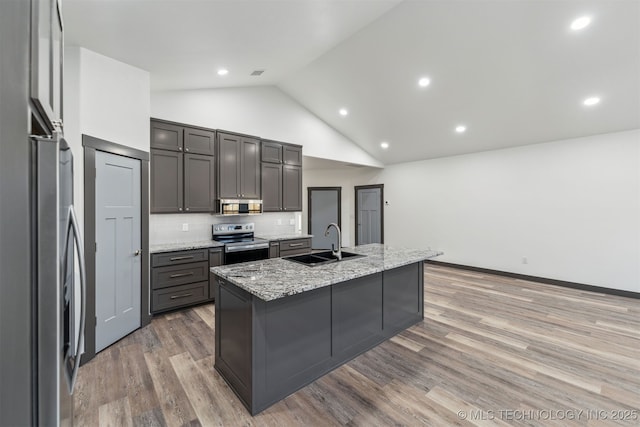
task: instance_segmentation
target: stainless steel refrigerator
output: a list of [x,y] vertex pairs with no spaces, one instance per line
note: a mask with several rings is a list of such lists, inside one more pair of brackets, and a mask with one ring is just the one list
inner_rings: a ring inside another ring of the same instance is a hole
[[73,424],[73,407],[72,394],[80,360],[84,325],[84,252],[73,205],[73,155],[61,132],[62,78],[62,25],[59,0],[0,0],[0,426],[26,426],[31,425],[56,426]]

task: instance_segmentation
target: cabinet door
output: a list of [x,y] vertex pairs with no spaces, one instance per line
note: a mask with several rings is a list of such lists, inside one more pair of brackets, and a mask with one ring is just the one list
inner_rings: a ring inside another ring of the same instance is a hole
[[196,154],[184,154],[184,210],[187,212],[213,212],[215,208],[215,157]]
[[179,126],[174,125],[161,122],[151,121],[150,136],[150,144],[151,148],[154,148],[173,151],[183,151],[183,128]]
[[151,172],[150,172],[151,200],[150,213],[171,213],[183,211],[183,153],[151,149]]
[[297,166],[283,165],[283,210],[288,211],[302,211],[302,172],[301,167]]
[[282,211],[282,166],[278,164],[263,163],[261,167],[261,179],[263,207],[263,212],[275,212]]
[[278,258],[280,255],[280,250],[279,242],[270,242],[269,253],[269,258]]
[[285,144],[287,145],[283,145],[283,160],[284,164],[299,166],[302,166],[302,146],[292,145]]
[[215,132],[192,128],[184,128],[184,149],[185,153],[196,154],[202,154],[211,156],[215,156]]
[[279,164],[282,163],[283,149],[282,144],[276,142],[263,140],[261,144],[261,162],[275,163]]
[[261,194],[260,181],[260,145],[259,140],[250,138],[243,138],[241,145],[241,178],[240,197],[248,199],[260,199]]
[[240,160],[239,155],[240,137],[223,133],[218,133],[218,197],[221,199],[229,198],[234,199],[240,197],[240,187],[239,183],[240,179]]

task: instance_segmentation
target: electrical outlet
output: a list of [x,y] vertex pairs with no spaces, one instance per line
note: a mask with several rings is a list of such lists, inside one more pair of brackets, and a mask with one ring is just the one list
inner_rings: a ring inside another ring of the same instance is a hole
[[528,264],[528,258],[526,257],[522,257],[522,264]]
[[187,223],[183,223],[182,226],[182,231],[185,232],[189,231],[189,224]]

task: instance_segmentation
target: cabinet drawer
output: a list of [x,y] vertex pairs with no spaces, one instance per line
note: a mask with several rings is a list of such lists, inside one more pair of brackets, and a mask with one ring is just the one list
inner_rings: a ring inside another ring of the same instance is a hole
[[186,285],[176,286],[159,290],[152,291],[152,311],[156,312],[169,309],[206,301],[208,298],[208,291],[209,281],[204,281]]
[[194,250],[174,252],[156,254],[152,254],[151,259],[151,266],[154,267],[165,266],[189,263],[203,261],[208,261],[208,254],[206,249],[201,250]]
[[169,266],[153,268],[151,281],[152,289],[158,289],[195,282],[204,281],[208,280],[208,261],[201,262],[176,266]]
[[301,249],[309,249],[311,245],[311,242],[309,238],[305,238],[301,239],[287,240],[280,242],[280,251],[296,250]]
[[298,248],[287,250],[280,250],[280,254],[279,252],[280,257],[285,257],[295,255],[306,254],[311,252],[311,249],[307,247],[308,248]]

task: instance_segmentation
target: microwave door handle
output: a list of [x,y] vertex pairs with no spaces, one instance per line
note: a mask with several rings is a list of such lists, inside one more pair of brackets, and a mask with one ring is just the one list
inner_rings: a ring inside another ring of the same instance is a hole
[[76,383],[78,371],[80,364],[79,355],[80,357],[80,350],[84,342],[84,334],[86,318],[86,274],[84,254],[84,247],[78,224],[77,218],[73,206],[69,206],[69,221],[67,227],[67,237],[65,245],[65,263],[68,253],[68,236],[72,229],[74,234],[73,239],[75,248],[78,254],[78,261],[80,273],[80,291],[81,295],[80,316],[80,323],[78,333],[77,346],[75,352],[73,370],[71,376],[70,393],[72,393]]

